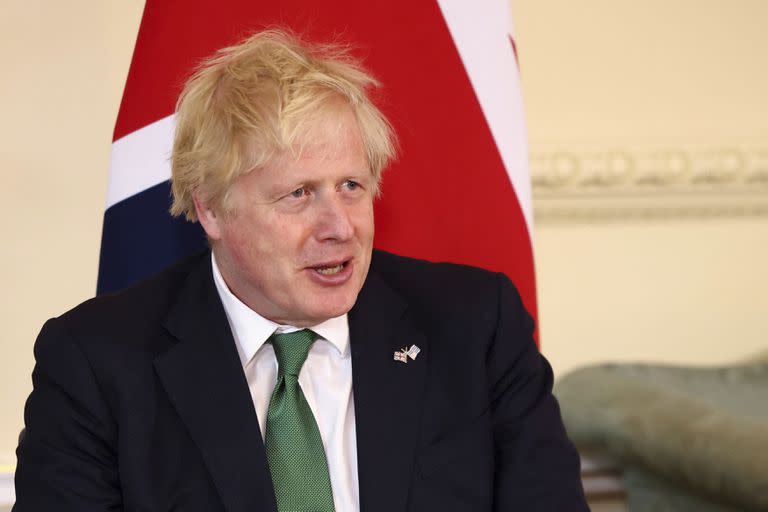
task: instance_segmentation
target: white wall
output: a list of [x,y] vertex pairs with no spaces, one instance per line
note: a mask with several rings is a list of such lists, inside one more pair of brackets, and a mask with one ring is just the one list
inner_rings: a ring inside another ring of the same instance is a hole
[[[758,0],[644,0],[590,0],[582,3],[559,0],[512,0],[532,155],[549,156],[561,150],[596,168],[592,156],[616,150],[640,162],[657,151],[679,151],[690,156],[701,169],[693,169],[672,186],[644,187],[628,184],[618,192],[607,187],[584,187],[573,182],[558,190],[534,188],[534,204],[537,211],[535,246],[543,349],[559,373],[588,362],[637,360],[703,364],[727,363],[768,348],[768,188],[765,181],[768,170],[768,31],[768,3]],[[711,186],[708,194],[696,193],[695,172],[706,173],[717,152],[731,148],[751,161],[731,179]],[[609,202],[620,210],[631,203],[636,205],[631,216],[547,219],[543,203],[574,205],[588,211]],[[659,215],[661,208],[673,210],[699,199],[696,208],[686,206],[675,214]]]
[[581,225],[538,225],[536,237],[538,283],[543,349],[558,375],[578,365],[602,361],[653,361],[682,364],[719,364],[728,363],[768,349],[768,223],[765,218],[751,219],[719,219],[703,222],[687,220]]
[[0,297],[0,411],[0,463],[4,468],[15,461],[16,438],[22,426],[22,406],[31,388],[32,345],[42,323],[94,294],[111,135],[144,1],[134,0],[107,1],[101,0],[5,0],[0,3],[0,144],[0,189],[3,195],[3,212],[0,216],[0,229],[6,241],[0,255],[0,279],[4,292]]

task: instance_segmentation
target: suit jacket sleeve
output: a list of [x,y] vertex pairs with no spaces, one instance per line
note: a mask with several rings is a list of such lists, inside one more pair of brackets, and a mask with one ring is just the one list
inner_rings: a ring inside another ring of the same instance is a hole
[[17,451],[18,465],[15,477],[17,500],[14,511],[19,512],[51,510],[85,512],[122,511],[118,473],[116,448],[117,429],[86,355],[74,339],[60,328],[60,320],[50,320],[44,326],[35,344],[36,364],[32,375],[33,389],[25,408],[25,429]]
[[588,511],[580,478],[580,463],[578,454],[567,437],[556,400],[552,394],[553,375],[550,365],[540,353],[533,339],[533,322],[514,287],[504,275],[499,274],[499,302],[498,323],[493,341],[487,355],[496,458],[494,509],[501,511],[517,510],[523,503],[526,511]]

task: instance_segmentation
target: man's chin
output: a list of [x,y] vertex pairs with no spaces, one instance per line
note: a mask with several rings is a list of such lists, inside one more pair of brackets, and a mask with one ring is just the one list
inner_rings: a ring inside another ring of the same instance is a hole
[[348,305],[344,305],[336,307],[325,307],[321,309],[315,317],[317,321],[314,323],[321,323],[332,318],[336,318],[348,313],[351,309],[354,303],[353,302]]
[[352,294],[345,294],[339,297],[335,297],[324,294],[316,298],[313,304],[307,309],[309,325],[316,325],[329,319],[341,316],[349,312],[354,304],[356,299],[357,293]]

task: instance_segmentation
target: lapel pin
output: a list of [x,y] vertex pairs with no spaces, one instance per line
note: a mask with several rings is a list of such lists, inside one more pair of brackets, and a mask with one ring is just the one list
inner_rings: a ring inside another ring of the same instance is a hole
[[406,347],[402,348],[398,351],[394,351],[394,360],[407,364],[409,356],[414,361],[421,350],[418,346],[412,345],[410,348]]

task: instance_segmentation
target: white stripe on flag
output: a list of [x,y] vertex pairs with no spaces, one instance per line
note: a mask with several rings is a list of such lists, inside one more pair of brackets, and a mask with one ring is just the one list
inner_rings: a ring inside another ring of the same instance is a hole
[[121,201],[169,179],[171,173],[170,160],[175,124],[175,116],[171,115],[141,128],[115,141],[112,147],[106,209]]
[[532,206],[527,143],[519,73],[510,38],[513,34],[512,21],[507,0],[480,2],[467,2],[463,0],[437,0],[490,128],[526,220],[528,231],[532,237]]

